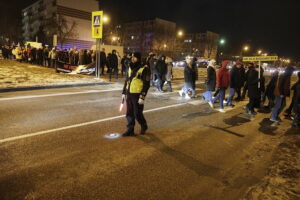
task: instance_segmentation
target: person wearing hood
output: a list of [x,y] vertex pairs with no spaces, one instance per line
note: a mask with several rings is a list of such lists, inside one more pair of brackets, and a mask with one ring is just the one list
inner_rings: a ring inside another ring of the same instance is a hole
[[209,104],[213,109],[212,96],[212,92],[214,92],[216,88],[216,72],[215,68],[216,66],[216,62],[215,60],[211,60],[208,65],[207,70],[207,77],[205,82],[206,84],[206,92],[203,93],[202,96]]
[[279,116],[282,111],[286,105],[286,97],[289,97],[290,95],[291,77],[293,73],[294,69],[291,65],[289,66],[288,66],[283,74],[279,76],[279,78],[277,82],[277,84],[274,91],[275,99],[275,105],[273,108],[272,113],[270,117],[270,121],[278,123],[280,119]]
[[126,100],[127,109],[126,113],[127,125],[127,131],[123,135],[124,137],[129,136],[134,136],[135,119],[141,126],[141,134],[145,134],[148,128],[147,123],[143,114],[144,106],[144,102],[148,91],[150,87],[150,78],[151,74],[148,65],[142,66],[141,59],[141,54],[137,52],[133,54],[127,76],[125,82],[122,95],[122,102]]
[[157,79],[157,89],[159,92],[163,92],[163,86],[165,81],[165,77],[167,73],[167,69],[166,58],[165,56],[161,56],[156,65],[157,77],[158,81]]
[[220,104],[220,108],[219,111],[223,113],[225,112],[223,103],[225,96],[226,90],[229,86],[230,80],[230,74],[228,69],[229,67],[229,61],[224,61],[222,62],[222,66],[217,72],[217,88],[219,88],[219,93],[213,100],[212,102],[213,104],[217,101],[215,100],[219,100]]

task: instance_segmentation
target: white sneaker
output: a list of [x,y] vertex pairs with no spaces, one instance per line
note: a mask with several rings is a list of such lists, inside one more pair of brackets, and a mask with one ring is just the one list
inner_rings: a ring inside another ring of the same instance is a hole
[[181,90],[178,92],[181,97],[182,97],[183,93],[183,91]]
[[192,98],[188,95],[185,95],[185,99],[190,99]]
[[215,108],[214,107],[213,103],[209,101],[208,103],[211,108]]
[[219,112],[223,113],[227,112],[223,109],[218,109]]

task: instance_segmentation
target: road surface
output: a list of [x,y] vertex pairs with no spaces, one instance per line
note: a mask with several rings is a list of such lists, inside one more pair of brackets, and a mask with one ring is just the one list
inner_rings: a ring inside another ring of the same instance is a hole
[[[126,107],[121,114],[118,110],[121,98],[121,85],[115,85],[5,93],[0,93],[0,200],[33,200],[37,199],[50,200],[117,200],[122,199],[139,200],[144,199],[165,200],[213,200],[217,199],[232,200],[241,198],[249,187],[257,183],[264,175],[271,160],[272,154],[281,137],[289,128],[288,122],[279,127],[271,127],[267,119],[269,114],[259,113],[253,120],[244,114],[242,108],[245,102],[238,103],[235,108],[224,113],[220,113],[212,109],[204,102],[199,99],[186,100],[178,96],[177,92],[158,94],[151,88],[146,100],[145,114],[149,127],[147,134],[142,136],[109,138],[105,136],[114,136],[125,131],[126,121],[123,115]],[[178,80],[174,87],[179,89],[181,84]],[[138,124],[135,131],[138,135],[140,129]]]

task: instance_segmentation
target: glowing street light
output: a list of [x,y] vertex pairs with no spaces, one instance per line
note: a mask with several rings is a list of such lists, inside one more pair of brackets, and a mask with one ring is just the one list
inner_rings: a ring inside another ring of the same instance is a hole
[[245,46],[244,49],[244,51],[248,51],[249,50],[249,46]]
[[179,37],[182,37],[183,35],[184,34],[182,30],[179,30],[177,34]]
[[261,55],[262,51],[263,50],[258,50],[258,54]]
[[103,18],[103,23],[107,24],[109,21],[109,17],[106,15],[104,15]]
[[221,39],[220,42],[221,45],[225,44],[225,39]]
[[114,43],[117,39],[117,37],[113,36],[112,39],[112,40]]

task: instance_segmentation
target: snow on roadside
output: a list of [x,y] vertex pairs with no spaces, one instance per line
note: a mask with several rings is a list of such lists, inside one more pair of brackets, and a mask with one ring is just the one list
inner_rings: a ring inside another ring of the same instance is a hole
[[92,76],[78,75],[72,75],[68,74],[56,73],[53,68],[48,68],[40,66],[33,65],[26,63],[21,63],[14,61],[8,60],[4,60],[0,59],[0,88],[15,88],[22,87],[39,86],[62,85],[86,83],[96,83],[100,80],[95,80]]
[[268,170],[267,175],[256,185],[250,188],[242,199],[243,200],[300,200],[300,138],[299,129],[294,130],[290,129],[292,130],[292,134],[286,134],[284,140],[278,147],[273,156],[273,161],[271,166]]

